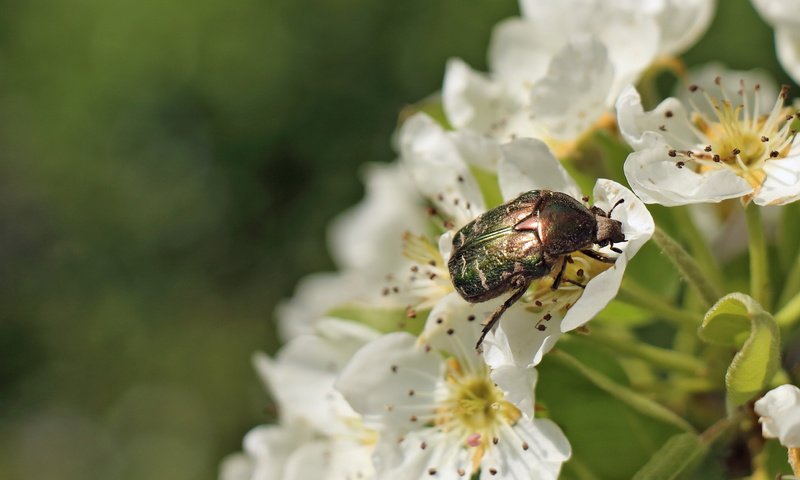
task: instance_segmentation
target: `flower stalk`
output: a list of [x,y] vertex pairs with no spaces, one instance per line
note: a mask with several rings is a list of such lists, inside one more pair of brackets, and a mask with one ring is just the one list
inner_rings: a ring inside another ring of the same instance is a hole
[[717,301],[721,296],[720,292],[715,287],[693,257],[689,255],[683,247],[663,230],[657,226],[653,236],[653,240],[678,270],[686,281],[694,288],[701,298],[706,309]]
[[750,282],[751,296],[766,309],[770,308],[770,302],[771,294],[769,282],[767,249],[763,226],[760,211],[757,205],[751,203],[745,207],[745,214],[748,232],[750,263]]

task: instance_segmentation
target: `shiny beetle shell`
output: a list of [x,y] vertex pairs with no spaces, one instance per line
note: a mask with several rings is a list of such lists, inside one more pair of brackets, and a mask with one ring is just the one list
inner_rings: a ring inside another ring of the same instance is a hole
[[454,236],[453,247],[448,266],[454,288],[468,302],[476,303],[486,301],[510,291],[515,292],[492,316],[487,323],[478,345],[503,312],[522,296],[532,280],[543,277],[559,266],[553,288],[558,288],[564,268],[563,256],[578,250],[598,260],[611,263],[615,260],[590,249],[595,244],[604,246],[615,243],[625,241],[621,222],[609,218],[610,214],[597,207],[588,208],[567,194],[545,190],[534,190],[522,194],[515,199],[486,212],[459,230]]

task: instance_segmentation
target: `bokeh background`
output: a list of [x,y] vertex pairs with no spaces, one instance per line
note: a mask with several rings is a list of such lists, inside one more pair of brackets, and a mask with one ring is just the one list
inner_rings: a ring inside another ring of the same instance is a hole
[[[485,70],[485,52],[493,23],[518,12],[516,1],[343,0],[0,0],[0,479],[212,480],[221,457],[240,448],[241,437],[251,427],[275,417],[250,364],[251,351],[277,349],[272,311],[303,274],[334,268],[326,249],[326,222],[362,196],[358,165],[393,160],[390,137],[401,109],[439,88],[447,57],[460,56],[477,68]],[[707,37],[685,57],[692,64],[719,58],[735,68],[765,67],[781,82],[789,82],[775,59],[771,33],[745,0],[724,0]]]

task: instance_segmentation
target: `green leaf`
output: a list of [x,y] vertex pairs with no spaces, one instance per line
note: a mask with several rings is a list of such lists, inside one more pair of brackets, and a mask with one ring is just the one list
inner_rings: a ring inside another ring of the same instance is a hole
[[[630,479],[653,454],[672,436],[682,431],[673,425],[643,414],[608,393],[566,363],[554,359],[555,355],[547,354],[539,366],[539,377],[536,389],[536,401],[544,413],[561,427],[572,445],[573,456],[564,466],[561,477],[574,480]],[[610,381],[622,385],[627,385],[628,377],[617,358],[608,355],[605,350],[589,345],[560,343],[558,351],[567,351],[585,365],[591,365],[592,369]],[[609,455],[609,452],[625,452],[618,455]]]
[[417,336],[421,332],[430,310],[420,311],[413,317],[408,316],[405,309],[377,307],[357,302],[350,302],[334,308],[327,313],[328,316],[360,323],[369,326],[382,333],[405,331]]
[[552,351],[550,356],[579,373],[597,387],[631,408],[642,414],[672,425],[682,430],[692,432],[693,428],[688,422],[664,406],[613,380],[600,372],[588,367],[572,356],[561,350]]
[[727,389],[727,403],[730,410],[744,403],[768,386],[779,367],[780,338],[779,329],[772,315],[764,310],[757,302],[747,295],[740,293],[731,293],[718,301],[706,314],[699,333],[704,340],[713,344],[735,347],[739,349],[727,370],[725,381]]
[[632,479],[637,480],[671,480],[677,478],[683,473],[687,473],[707,454],[707,447],[696,434],[684,433],[671,437],[661,448],[636,474]]
[[602,310],[596,315],[594,322],[601,322],[606,325],[629,327],[637,327],[651,323],[653,317],[652,313],[641,308],[617,300],[613,300]]

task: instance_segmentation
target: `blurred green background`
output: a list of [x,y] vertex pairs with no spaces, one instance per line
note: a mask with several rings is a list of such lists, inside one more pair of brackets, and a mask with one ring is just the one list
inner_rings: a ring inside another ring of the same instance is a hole
[[[0,0],[0,421],[0,479],[214,479],[220,458],[238,449],[246,430],[273,417],[265,394],[249,364],[252,351],[277,349],[271,311],[303,274],[334,268],[326,250],[325,223],[363,194],[356,173],[363,162],[392,160],[390,137],[400,109],[439,88],[447,57],[460,56],[477,68],[485,69],[485,52],[492,24],[517,12],[516,2],[337,0],[72,0]],[[705,41],[686,56],[693,64],[715,58],[741,69],[761,65],[786,81],[774,58],[771,32],[755,15],[746,0],[728,0]]]

